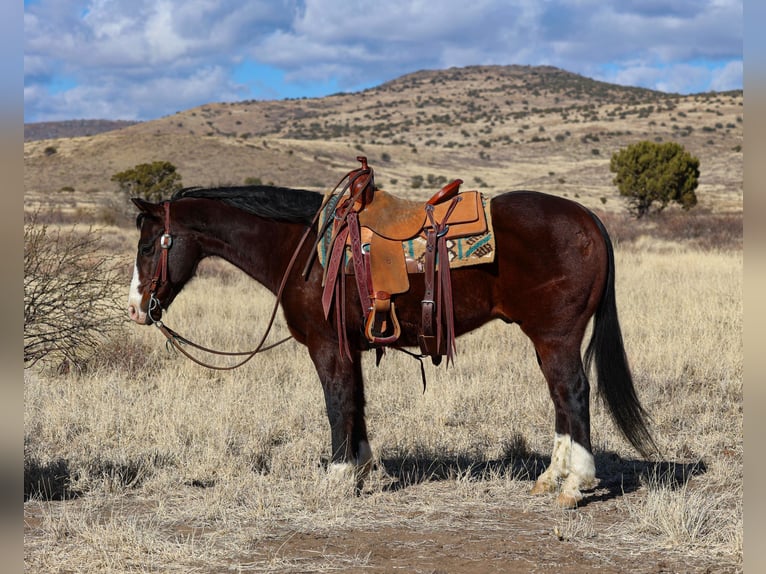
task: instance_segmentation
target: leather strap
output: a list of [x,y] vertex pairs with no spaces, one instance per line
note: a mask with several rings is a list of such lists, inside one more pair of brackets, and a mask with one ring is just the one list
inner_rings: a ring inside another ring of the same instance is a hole
[[[426,256],[424,282],[425,286],[424,297],[421,303],[421,314],[422,330],[420,339],[422,352],[431,355],[436,363],[436,355],[446,354],[448,362],[453,361],[455,347],[454,316],[448,248],[446,242],[449,219],[461,197],[454,197],[441,222],[435,221],[433,205],[426,205],[426,213],[432,227],[427,233]],[[435,339],[435,347],[429,343]],[[434,287],[437,293],[434,298]],[[442,336],[446,339],[443,345]],[[436,320],[434,330],[434,315]]]
[[352,255],[352,260],[354,267],[354,271],[362,312],[365,319],[370,311],[371,297],[371,275],[369,269],[369,262],[363,253],[360,234],[360,230],[357,213],[353,210],[347,218]]
[[160,258],[156,270],[150,285],[150,295],[152,298],[161,284],[167,283],[168,273],[168,252],[172,244],[172,237],[170,233],[170,202],[165,200],[164,205],[164,231],[160,239],[160,245],[161,249]]
[[422,331],[424,335],[430,337],[434,335],[433,326],[433,319],[435,310],[434,285],[436,238],[436,231],[430,229],[427,233],[426,253],[425,257],[424,276],[424,287],[425,285],[424,297],[421,303],[421,319]]
[[342,260],[345,259],[345,246],[349,231],[348,227],[343,227],[338,233],[333,244],[330,259],[326,271],[326,275],[322,298],[323,311],[326,319],[328,318],[337,281]]

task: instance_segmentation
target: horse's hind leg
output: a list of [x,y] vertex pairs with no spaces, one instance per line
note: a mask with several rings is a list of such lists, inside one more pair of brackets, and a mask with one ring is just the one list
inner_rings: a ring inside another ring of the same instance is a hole
[[556,491],[559,487],[559,482],[563,480],[557,501],[560,506],[567,508],[575,507],[583,497],[581,490],[591,488],[596,485],[594,459],[591,451],[589,402],[590,386],[583,368],[578,346],[570,349],[560,344],[536,344],[540,365],[547,382],[555,410],[555,434],[550,466],[538,478],[531,492],[535,494]]
[[365,402],[361,358],[358,352],[352,352],[353,360],[340,356],[336,342],[324,342],[308,347],[322,384],[331,434],[332,452],[330,470],[333,474],[355,476],[358,490],[372,467],[372,454],[368,440],[365,417]]

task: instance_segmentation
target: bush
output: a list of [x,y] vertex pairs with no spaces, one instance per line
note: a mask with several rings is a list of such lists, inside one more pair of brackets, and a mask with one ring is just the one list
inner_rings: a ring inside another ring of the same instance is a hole
[[628,199],[628,210],[638,218],[648,214],[652,205],[656,203],[656,212],[660,212],[671,202],[677,203],[686,211],[697,204],[696,191],[699,177],[699,160],[690,154],[680,145],[673,142],[661,143],[642,141],[613,154],[610,163],[610,170],[616,174],[613,182],[618,188],[620,194]]
[[78,233],[73,227],[69,232],[50,231],[47,225],[39,223],[35,215],[24,227],[24,367],[30,367],[45,359],[57,361],[60,368],[74,367],[82,369],[94,348],[115,328],[124,322],[120,294],[114,287],[120,284],[114,257],[99,252],[100,236],[93,228]]
[[176,168],[172,163],[165,161],[155,161],[151,163],[139,164],[132,168],[115,174],[110,179],[117,183],[120,191],[130,197],[140,197],[149,201],[160,201],[170,196],[182,187],[180,174],[177,173]]

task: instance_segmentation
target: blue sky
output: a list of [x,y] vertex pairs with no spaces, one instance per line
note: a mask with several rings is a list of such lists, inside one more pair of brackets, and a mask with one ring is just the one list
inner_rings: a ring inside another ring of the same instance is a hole
[[24,0],[24,122],[88,118],[150,120],[206,103],[293,97],[318,97],[341,91],[358,91],[418,70],[489,64],[552,65],[599,80],[678,93],[743,88],[743,0],[514,0],[272,0]]

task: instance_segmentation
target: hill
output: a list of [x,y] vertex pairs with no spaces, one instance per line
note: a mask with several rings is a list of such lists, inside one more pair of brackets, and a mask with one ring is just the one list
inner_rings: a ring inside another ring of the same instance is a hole
[[425,197],[441,179],[462,178],[466,188],[481,188],[490,194],[511,189],[531,188],[574,198],[589,206],[612,211],[624,208],[611,181],[609,158],[614,151],[639,140],[677,141],[701,160],[698,210],[740,213],[742,209],[743,91],[681,95],[604,83],[551,67],[507,66],[474,66],[412,73],[362,92],[336,94],[322,98],[211,103],[161,118],[97,134],[25,142],[25,196],[29,205],[39,202],[71,205],[73,195],[60,190],[75,190],[80,211],[101,203],[116,190],[110,175],[139,163],[162,159],[176,165],[185,185],[238,184],[249,178],[282,185],[327,190],[365,153],[376,170],[376,182],[392,191]]
[[89,120],[82,119],[62,121],[25,123],[24,128],[24,141],[34,141],[46,139],[53,139],[89,136],[134,125],[139,122],[118,120]]

